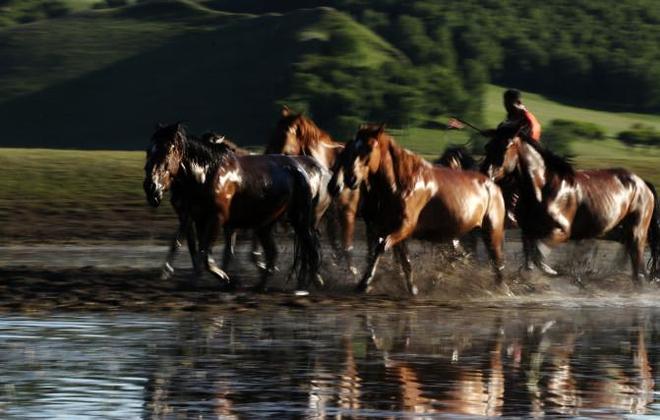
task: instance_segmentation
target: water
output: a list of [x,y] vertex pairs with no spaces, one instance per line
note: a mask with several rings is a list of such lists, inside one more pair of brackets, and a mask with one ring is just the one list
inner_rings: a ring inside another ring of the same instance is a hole
[[214,418],[295,417],[408,418],[414,416],[534,416],[551,415],[612,416],[660,414],[656,400],[660,363],[660,308],[617,305],[606,307],[577,307],[569,305],[541,308],[537,305],[479,304],[471,307],[400,304],[381,307],[355,305],[341,308],[328,304],[302,309],[272,307],[194,312],[177,311],[162,313],[53,312],[47,315],[0,314],[0,418]]

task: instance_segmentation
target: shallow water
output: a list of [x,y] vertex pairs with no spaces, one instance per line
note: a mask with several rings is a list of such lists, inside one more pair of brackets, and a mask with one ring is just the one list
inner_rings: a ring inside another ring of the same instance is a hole
[[623,301],[608,307],[517,305],[512,303],[476,304],[473,308],[426,305],[413,302],[386,307],[353,306],[337,308],[329,304],[301,309],[270,307],[254,310],[152,313],[146,312],[56,312],[46,315],[0,314],[0,418],[140,418],[291,417],[314,418],[342,416],[359,418],[408,417],[427,414],[436,416],[559,415],[608,416],[660,414],[660,406],[655,400],[660,379],[660,307],[628,307]]

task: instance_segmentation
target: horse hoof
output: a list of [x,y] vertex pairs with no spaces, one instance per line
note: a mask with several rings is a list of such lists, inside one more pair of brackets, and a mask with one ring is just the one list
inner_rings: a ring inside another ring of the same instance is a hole
[[509,297],[512,297],[516,295],[514,294],[506,283],[502,282],[499,287],[502,293],[505,295]]
[[263,271],[267,270],[267,266],[265,262],[259,261],[260,262],[256,262],[255,264],[257,268],[258,269]]
[[538,265],[540,269],[544,274],[552,276],[557,276],[558,274],[558,272],[545,263],[543,262],[542,262],[538,264]]
[[310,293],[306,290],[295,290],[294,293],[295,296],[308,296]]
[[411,296],[417,296],[419,292],[417,286],[411,286],[413,287],[409,289]]
[[324,287],[325,285],[324,281],[321,275],[319,274],[318,273],[315,277],[316,283],[318,287]]
[[166,280],[170,279],[173,275],[174,274],[174,270],[172,266],[168,263],[165,263],[161,273],[161,280]]

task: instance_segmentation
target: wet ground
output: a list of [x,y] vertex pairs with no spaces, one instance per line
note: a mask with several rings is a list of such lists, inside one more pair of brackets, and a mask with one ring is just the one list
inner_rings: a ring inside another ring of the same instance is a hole
[[[231,273],[247,287],[228,294],[210,277],[195,278],[183,251],[176,262],[177,274],[168,281],[158,279],[165,248],[156,244],[106,244],[12,246],[0,248],[0,417],[5,418],[219,418],[291,417],[406,418],[418,416],[513,416],[574,415],[618,418],[627,414],[660,415],[660,406],[655,402],[660,378],[660,290],[651,284],[640,291],[632,286],[618,246],[604,243],[579,244],[554,251],[550,259],[563,273],[558,278],[517,271],[517,263],[509,263],[506,276],[511,295],[496,287],[480,250],[475,259],[460,259],[415,242],[411,249],[421,296],[408,299],[398,269],[389,257],[384,260],[374,294],[366,297],[353,294],[354,279],[341,263],[334,265],[326,248],[323,271],[328,287],[295,297],[285,275],[289,253],[284,246],[281,267],[268,294],[253,294],[246,288],[257,280],[257,270],[246,263],[250,247],[242,245]],[[509,261],[519,261],[516,246],[508,246]]]

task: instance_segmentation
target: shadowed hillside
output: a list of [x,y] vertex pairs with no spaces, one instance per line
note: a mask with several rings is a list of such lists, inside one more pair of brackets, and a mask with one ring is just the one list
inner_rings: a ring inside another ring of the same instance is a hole
[[[3,144],[22,146],[133,149],[143,148],[156,122],[182,120],[194,131],[215,128],[245,144],[264,144],[277,117],[278,101],[290,94],[292,66],[308,56],[321,53],[336,30],[355,36],[354,60],[365,66],[378,66],[387,61],[402,60],[401,54],[381,39],[343,14],[331,9],[300,10],[284,15],[273,14],[254,17],[230,15],[192,6],[186,2],[148,4],[102,12],[92,12],[5,30],[9,42],[0,46],[0,53],[17,66],[31,64],[27,70],[34,78],[20,73],[21,86],[17,69],[0,70],[0,89],[11,99],[0,102],[0,121],[5,129]],[[46,78],[40,77],[45,69],[51,74]],[[28,55],[22,53],[31,44]],[[68,41],[75,35],[76,42]]]

